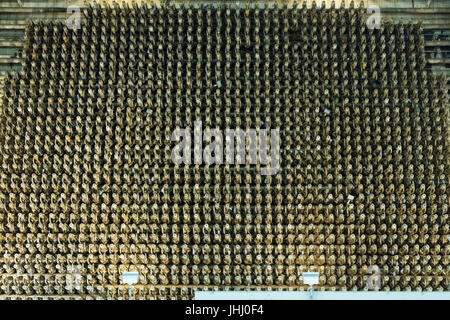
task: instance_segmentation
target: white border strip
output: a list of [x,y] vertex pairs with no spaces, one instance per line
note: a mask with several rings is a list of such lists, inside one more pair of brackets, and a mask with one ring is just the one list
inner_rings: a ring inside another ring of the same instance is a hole
[[406,292],[366,291],[313,291],[311,296],[308,291],[195,291],[194,300],[450,300],[450,292],[420,292],[416,291]]

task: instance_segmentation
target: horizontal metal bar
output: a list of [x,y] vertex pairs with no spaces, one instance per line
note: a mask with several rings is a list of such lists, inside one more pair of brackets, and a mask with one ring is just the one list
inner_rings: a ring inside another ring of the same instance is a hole
[[425,41],[425,46],[450,46],[450,40],[448,41]]
[[0,29],[5,30],[5,29],[10,30],[21,30],[25,29],[26,25],[29,22],[25,20],[19,21],[17,22],[19,23],[11,23],[10,21],[0,20]]
[[427,62],[431,64],[450,64],[450,58],[433,58],[431,59],[427,59]]
[[22,7],[0,7],[0,13],[46,13],[63,12],[67,13],[67,7],[58,7],[54,6],[56,7],[45,7],[41,8],[31,7],[26,8]]
[[0,64],[20,64],[22,63],[22,59],[14,58],[0,58]]
[[25,42],[26,41],[1,41],[0,39],[0,47],[23,47]]

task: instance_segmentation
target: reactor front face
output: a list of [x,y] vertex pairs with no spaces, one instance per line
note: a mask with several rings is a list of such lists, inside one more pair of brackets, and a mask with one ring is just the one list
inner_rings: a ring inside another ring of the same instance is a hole
[[28,25],[23,71],[4,78],[0,146],[1,183],[0,188],[0,276],[2,296],[42,295],[122,298],[128,296],[128,286],[120,283],[122,272],[139,272],[139,279],[131,293],[136,298],[192,298],[195,289],[217,290],[290,288],[304,291],[303,271],[320,272],[319,288],[330,290],[445,290],[448,285],[448,107],[444,80],[426,74],[421,31],[418,25],[389,24],[369,25],[365,9],[316,9],[275,7],[171,6],[121,7],[88,7],[79,27],[69,28],[63,23],[39,23]]

